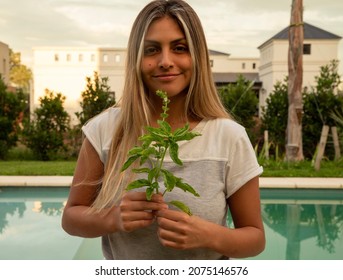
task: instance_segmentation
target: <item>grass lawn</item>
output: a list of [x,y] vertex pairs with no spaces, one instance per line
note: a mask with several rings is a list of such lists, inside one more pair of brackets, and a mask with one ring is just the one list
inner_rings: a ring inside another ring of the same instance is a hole
[[76,161],[0,161],[0,175],[33,175],[31,176],[40,175],[44,176],[47,175],[55,175],[66,176],[73,175],[74,170],[76,165]]
[[[289,163],[281,161],[266,161],[260,164],[264,167],[264,172],[261,177],[343,177],[343,159],[336,161],[322,161],[320,171],[315,171],[310,161],[305,161],[297,163]],[[12,160],[10,161],[0,161],[0,175],[33,175],[31,176],[40,175],[46,176],[53,175],[57,175],[68,176],[72,176],[76,165],[76,161],[28,161]]]

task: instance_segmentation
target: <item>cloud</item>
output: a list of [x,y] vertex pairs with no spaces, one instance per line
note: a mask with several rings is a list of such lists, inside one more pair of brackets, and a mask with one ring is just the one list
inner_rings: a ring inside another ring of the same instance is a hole
[[[7,1],[1,0],[0,15],[0,41],[4,42],[16,51],[22,52],[22,56],[29,56],[34,46],[102,46],[125,47],[133,21],[139,12],[150,0],[23,0]],[[215,50],[230,53],[234,56],[259,56],[257,47],[288,25],[290,18],[292,0],[265,1],[247,0],[216,0],[212,1],[204,0],[186,0],[198,14],[203,25],[208,42],[209,47]],[[304,20],[310,23],[337,35],[343,36],[343,0],[331,0],[329,5],[323,5],[322,0],[309,0],[304,2]],[[340,43],[341,57],[343,56],[343,42]]]

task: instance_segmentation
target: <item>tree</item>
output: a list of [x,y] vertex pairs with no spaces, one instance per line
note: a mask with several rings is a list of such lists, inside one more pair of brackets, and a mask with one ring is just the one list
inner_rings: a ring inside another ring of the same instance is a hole
[[[316,150],[317,144],[319,141],[323,125],[342,127],[339,121],[333,115],[343,115],[343,95],[336,92],[341,81],[338,72],[338,60],[333,60],[327,65],[320,67],[320,75],[315,77],[316,82],[316,86],[304,93],[304,107],[303,128],[304,150],[305,157],[312,158]],[[329,159],[334,152],[330,152],[330,146],[326,149]]]
[[115,104],[115,100],[113,92],[110,91],[110,88],[107,83],[109,79],[106,77],[100,78],[97,72],[94,72],[93,80],[91,77],[86,77],[87,84],[85,90],[81,93],[82,101],[79,103],[83,111],[75,113],[80,122],[81,127],[87,121],[91,118],[100,113],[107,108]]
[[18,139],[18,135],[20,119],[21,114],[24,110],[26,105],[23,92],[19,89],[14,93],[8,91],[6,86],[0,75],[0,159],[5,159],[9,149],[14,146],[15,146]]
[[262,130],[268,130],[269,134],[269,140],[273,145],[279,149],[280,153],[285,153],[285,138],[287,127],[288,103],[288,92],[287,79],[285,79],[284,82],[278,82],[274,85],[274,89],[266,101],[266,106],[263,110],[262,119]]
[[70,129],[69,124],[70,118],[63,106],[66,97],[61,94],[46,90],[45,96],[39,98],[40,106],[34,112],[33,120],[26,125],[24,131],[24,141],[29,148],[34,152],[38,159],[43,160],[50,160],[62,149],[66,149],[64,142],[64,134]]
[[22,64],[21,63],[21,55],[19,52],[15,53],[10,48],[10,82],[15,86],[22,89],[26,93],[28,93],[30,89],[30,83],[32,79],[32,72],[29,68]]
[[252,82],[247,80],[241,75],[239,75],[236,84],[230,84],[219,89],[219,94],[224,105],[227,110],[232,114],[234,118],[246,128],[250,137],[253,137],[252,133],[249,132],[255,127],[256,123],[255,118],[257,113],[258,103],[258,99],[255,93],[252,89]]
[[303,160],[302,135],[302,81],[303,69],[302,65],[303,59],[302,60],[303,52],[303,7],[302,0],[292,0],[292,4],[291,17],[289,29],[289,43],[288,66],[288,98],[289,102],[288,111],[287,136],[286,153],[286,159],[289,161],[298,161]]

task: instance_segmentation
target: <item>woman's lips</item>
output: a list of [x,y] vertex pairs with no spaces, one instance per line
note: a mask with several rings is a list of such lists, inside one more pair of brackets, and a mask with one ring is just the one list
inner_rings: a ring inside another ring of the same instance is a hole
[[178,76],[180,75],[178,74],[161,74],[157,75],[152,76],[156,79],[163,81],[169,81],[173,80]]

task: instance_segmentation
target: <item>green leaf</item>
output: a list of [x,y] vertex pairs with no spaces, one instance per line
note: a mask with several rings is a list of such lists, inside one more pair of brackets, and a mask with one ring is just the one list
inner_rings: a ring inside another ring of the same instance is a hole
[[136,146],[134,147],[133,148],[129,150],[128,155],[136,155],[141,153],[143,149],[144,148]]
[[156,167],[152,169],[148,172],[148,179],[151,183],[159,171],[159,168]]
[[149,202],[151,200],[152,196],[154,193],[155,188],[151,187],[150,187],[146,189],[146,198]]
[[176,129],[173,134],[174,134],[175,137],[183,136],[189,129],[189,123],[185,123],[187,124],[183,127]]
[[133,169],[131,170],[135,173],[149,173],[150,171],[150,169],[148,168],[141,168],[137,169]]
[[158,152],[154,147],[149,147],[147,148],[143,150],[142,149],[141,156],[140,165],[143,165],[151,155],[155,155],[159,153]]
[[163,169],[161,169],[161,171],[164,176],[164,184],[168,192],[171,192],[175,186],[176,182],[178,178],[173,175],[172,173],[167,170]]
[[182,134],[183,135],[175,136],[174,138],[176,142],[178,141],[182,141],[186,140],[187,141],[191,140],[196,137],[201,135],[201,134],[197,132],[193,132],[189,131]]
[[144,134],[146,135],[141,135],[143,136],[139,137],[139,140],[143,142],[142,144],[142,148],[148,148],[154,139],[153,138],[150,134]]
[[179,147],[177,143],[173,141],[171,141],[170,144],[170,149],[169,149],[171,160],[172,158],[173,162],[181,166],[183,165],[182,161],[179,159],[178,154],[178,149]]
[[176,201],[176,200],[168,202],[181,210],[187,214],[191,216],[192,214],[192,213],[189,207],[180,201]]
[[177,187],[183,190],[183,191],[192,193],[194,196],[199,197],[200,197],[200,196],[195,190],[192,186],[186,183],[182,182],[182,180],[183,179],[179,178],[178,179],[176,182],[176,187]]
[[121,169],[121,172],[127,169],[134,161],[140,157],[140,156],[141,155],[138,154],[130,156],[127,160],[123,165]]
[[152,127],[146,127],[146,128],[151,135],[153,136],[155,141],[162,138],[163,139],[168,138],[169,135],[162,130],[164,129]]
[[171,127],[168,122],[160,120],[157,121],[157,122],[159,125],[164,131],[165,133],[166,131],[167,135],[171,132]]
[[139,188],[146,186],[150,186],[151,184],[148,180],[144,179],[140,179],[136,180],[130,183],[126,188],[127,191]]

